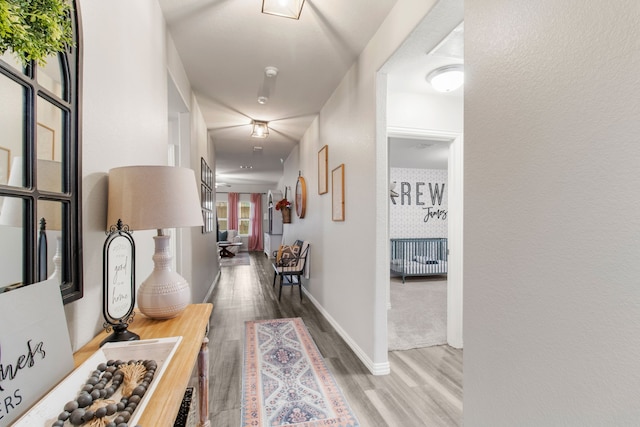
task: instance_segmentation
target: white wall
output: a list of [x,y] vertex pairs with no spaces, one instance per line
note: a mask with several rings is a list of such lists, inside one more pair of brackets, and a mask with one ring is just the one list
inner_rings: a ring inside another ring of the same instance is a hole
[[[190,282],[192,289],[192,302],[197,303],[205,302],[220,271],[216,244],[217,236],[215,232],[203,234],[200,226],[181,230],[184,236],[182,257],[190,277],[185,274],[184,277]],[[190,167],[195,170],[197,179],[200,185],[200,158],[204,157],[209,165],[215,165],[215,153],[213,149],[204,118],[198,105],[195,95],[191,96],[191,144],[186,144],[190,149]],[[182,166],[189,166],[183,163]]]
[[[344,78],[302,139],[299,146],[285,162],[284,177],[278,188],[289,186],[294,190],[299,169],[305,178],[308,186],[307,212],[304,219],[293,218],[292,224],[285,226],[285,242],[297,238],[310,240],[310,279],[304,283],[310,295],[371,371],[378,374],[388,372],[386,332],[386,287],[388,283],[388,270],[385,282],[378,283],[376,266],[377,251],[388,253],[388,235],[378,231],[379,223],[376,212],[381,199],[384,204],[379,208],[385,210],[388,202],[388,189],[380,194],[376,192],[377,175],[381,169],[385,177],[388,165],[377,165],[377,137],[376,108],[376,72],[432,6],[435,1],[399,0],[357,61]],[[331,193],[317,195],[317,153],[326,143],[329,147],[329,170],[345,163],[345,222],[331,221]]]
[[638,355],[640,351],[640,251],[639,190],[640,81],[637,76],[640,63],[640,8],[636,0],[597,2],[539,0],[533,8],[530,1],[496,0],[467,0],[465,14],[465,67],[468,72],[465,93],[465,292],[464,417],[466,426],[636,426],[640,417]]
[[[165,23],[157,0],[145,0],[133,2],[117,0],[108,3],[80,0],[83,33],[82,156],[83,179],[82,186],[84,281],[84,298],[65,306],[73,348],[77,349],[91,339],[100,329],[104,321],[101,310],[102,298],[102,249],[105,239],[106,220],[107,174],[109,169],[120,166],[138,164],[166,164],[168,136],[167,77],[168,68]],[[152,271],[153,231],[136,231],[134,235],[136,246],[136,282],[140,283]],[[207,282],[195,273],[186,272],[196,279]],[[171,70],[173,76],[179,75],[174,66]],[[199,146],[197,154],[199,167],[199,152],[203,149]],[[208,287],[214,279],[208,278]],[[135,331],[135,321],[131,329]]]
[[463,114],[464,102],[462,97],[453,95],[397,92],[390,91],[387,95],[387,123],[389,127],[415,129],[444,131],[461,133],[463,129]]

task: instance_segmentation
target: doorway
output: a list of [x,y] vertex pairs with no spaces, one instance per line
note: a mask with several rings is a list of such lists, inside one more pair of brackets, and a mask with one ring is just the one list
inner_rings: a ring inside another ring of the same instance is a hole
[[[377,86],[385,92],[378,98],[386,104],[386,116],[380,122],[385,123],[386,137],[393,137],[418,140],[422,139],[439,141],[448,143],[447,181],[448,189],[448,224],[447,228],[448,250],[446,315],[447,319],[447,344],[457,348],[463,348],[462,327],[462,306],[463,284],[462,280],[463,170],[463,89],[444,94],[435,92],[428,84],[426,77],[433,69],[452,63],[463,64],[463,8],[439,3],[424,19],[382,69],[380,73],[382,83]],[[390,302],[390,285],[386,296]],[[384,265],[388,265],[391,260],[389,255]],[[388,229],[390,215],[387,209]],[[391,148],[387,142],[385,149]]]

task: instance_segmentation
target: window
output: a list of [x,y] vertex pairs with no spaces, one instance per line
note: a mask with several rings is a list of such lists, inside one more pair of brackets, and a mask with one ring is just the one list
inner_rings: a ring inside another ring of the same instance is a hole
[[238,234],[241,235],[249,235],[250,229],[250,220],[251,202],[239,201],[238,220],[238,229],[239,227]]
[[216,202],[216,210],[218,225],[218,231],[227,231],[228,225],[227,202]]
[[33,62],[25,68],[10,53],[0,56],[0,92],[3,101],[0,110],[0,128],[4,129],[0,144],[0,269],[3,273],[0,279],[0,291],[53,278],[59,280],[64,303],[82,298],[82,267],[80,193],[81,176],[79,154],[79,98],[80,42],[77,29],[78,16],[76,10],[71,18],[76,46],[63,53],[49,57],[44,67]]

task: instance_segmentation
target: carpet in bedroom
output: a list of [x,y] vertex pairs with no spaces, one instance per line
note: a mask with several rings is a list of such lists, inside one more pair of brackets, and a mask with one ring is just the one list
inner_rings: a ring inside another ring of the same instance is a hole
[[434,276],[430,278],[407,278],[405,285],[400,278],[391,278],[391,308],[388,312],[388,350],[404,350],[446,344],[447,287],[446,276]]

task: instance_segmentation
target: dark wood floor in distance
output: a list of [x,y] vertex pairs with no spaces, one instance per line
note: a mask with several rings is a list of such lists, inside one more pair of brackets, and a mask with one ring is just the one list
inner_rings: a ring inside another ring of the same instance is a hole
[[462,351],[445,346],[389,352],[391,375],[373,376],[315,307],[305,297],[301,303],[298,290],[287,287],[283,288],[282,300],[278,303],[276,291],[272,287],[273,275],[269,261],[261,252],[252,252],[250,266],[222,267],[221,278],[212,296],[214,307],[210,325],[210,408],[212,425],[217,427],[240,426],[241,416],[241,389],[244,322],[250,320],[298,317],[302,318],[362,426],[410,427],[415,426],[462,426]]

